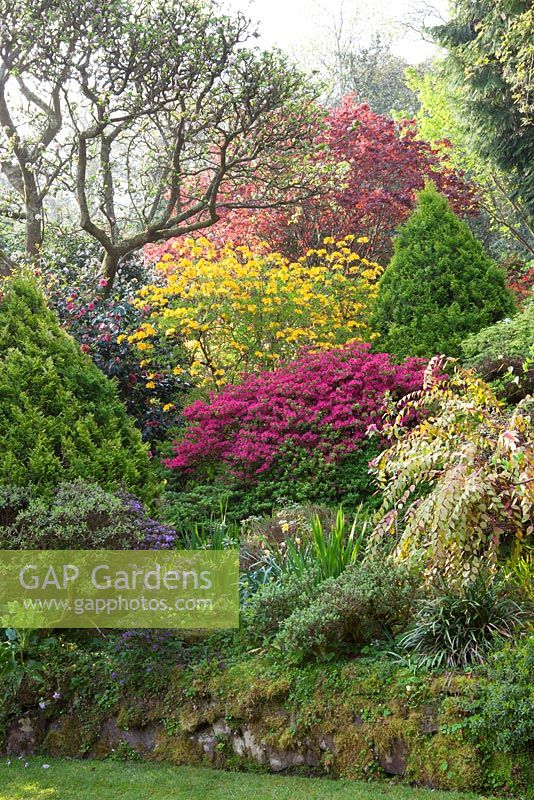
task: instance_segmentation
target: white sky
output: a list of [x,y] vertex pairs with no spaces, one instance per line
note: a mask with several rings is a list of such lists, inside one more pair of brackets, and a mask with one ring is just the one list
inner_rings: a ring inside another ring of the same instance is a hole
[[429,8],[434,8],[441,17],[445,17],[448,4],[447,0],[221,0],[221,7],[228,9],[239,9],[259,24],[259,29],[262,35],[259,43],[266,47],[275,45],[298,58],[321,41],[321,30],[332,25],[333,18],[339,20],[341,7],[345,20],[356,19],[360,21],[355,27],[356,39],[366,36],[362,31],[392,30],[395,52],[411,63],[417,63],[435,54],[437,50],[434,46],[422,40],[419,34],[403,25],[415,16],[420,19],[422,13],[427,13]]

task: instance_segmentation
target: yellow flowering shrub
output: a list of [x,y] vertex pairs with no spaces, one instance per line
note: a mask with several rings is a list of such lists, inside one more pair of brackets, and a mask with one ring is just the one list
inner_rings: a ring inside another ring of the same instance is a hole
[[310,250],[299,261],[290,261],[281,254],[229,245],[219,248],[205,238],[178,241],[156,267],[162,281],[139,290],[137,304],[151,307],[150,319],[129,338],[140,350],[148,350],[155,336],[175,337],[184,343],[190,358],[191,375],[205,388],[215,388],[237,380],[243,371],[274,368],[281,360],[292,358],[303,348],[318,350],[372,338],[367,315],[377,292],[377,282],[383,270],[379,265],[360,256],[357,251],[358,240],[349,236],[341,240],[326,239],[321,249]]

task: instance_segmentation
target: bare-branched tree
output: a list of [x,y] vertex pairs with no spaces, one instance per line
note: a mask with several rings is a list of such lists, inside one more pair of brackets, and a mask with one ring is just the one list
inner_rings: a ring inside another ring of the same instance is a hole
[[[3,26],[1,39],[0,118],[6,136],[1,169],[25,198],[27,252],[37,253],[42,242],[43,202],[52,185],[71,185],[79,207],[81,228],[102,245],[104,271],[110,288],[122,259],[145,245],[163,241],[210,226],[217,221],[221,207],[270,207],[299,201],[317,192],[325,177],[318,175],[311,154],[321,117],[312,87],[279,51],[260,52],[254,45],[255,32],[244,15],[224,16],[212,0],[86,0],[26,0],[31,32],[19,45],[16,31],[10,40],[10,26]],[[18,90],[16,102],[25,101],[18,128],[9,109],[9,80]],[[17,1],[0,0],[0,9],[8,8],[17,31],[25,24],[15,20]],[[51,25],[36,26],[39,13],[50,13]]]
[[[58,178],[65,170],[73,155],[73,142],[61,134],[64,126],[62,92],[71,73],[74,61],[90,40],[98,41],[100,26],[95,3],[90,0],[81,0],[71,4],[57,0],[0,0],[0,169],[6,182],[20,200],[22,211],[18,216],[25,224],[25,248],[31,258],[38,257],[43,240],[45,198],[55,189]],[[9,271],[11,264],[6,256],[2,261],[3,272]]]

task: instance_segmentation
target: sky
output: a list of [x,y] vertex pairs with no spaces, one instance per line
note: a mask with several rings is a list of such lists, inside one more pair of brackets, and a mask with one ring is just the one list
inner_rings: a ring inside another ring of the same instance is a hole
[[360,39],[369,31],[390,30],[393,38],[393,50],[410,63],[418,63],[435,54],[437,50],[434,46],[422,40],[420,35],[405,26],[414,16],[418,18],[430,7],[435,9],[442,18],[446,16],[447,0],[221,0],[222,7],[241,10],[258,23],[261,34],[260,44],[267,47],[275,45],[298,58],[304,58],[318,45],[323,37],[322,32],[331,27],[334,21],[339,21],[341,8],[346,21],[345,30],[349,29],[350,17],[358,19],[352,38]]

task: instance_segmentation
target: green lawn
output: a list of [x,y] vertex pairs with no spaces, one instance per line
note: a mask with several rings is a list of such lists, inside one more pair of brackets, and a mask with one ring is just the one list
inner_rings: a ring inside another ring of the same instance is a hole
[[[0,800],[115,800],[230,800],[344,800],[464,800],[475,800],[476,795],[453,792],[432,792],[378,783],[368,784],[356,782],[223,772],[207,769],[165,766],[150,764],[36,759],[22,760],[12,759],[10,766],[3,756],[0,762]],[[42,767],[44,763],[51,765],[47,770]]]

